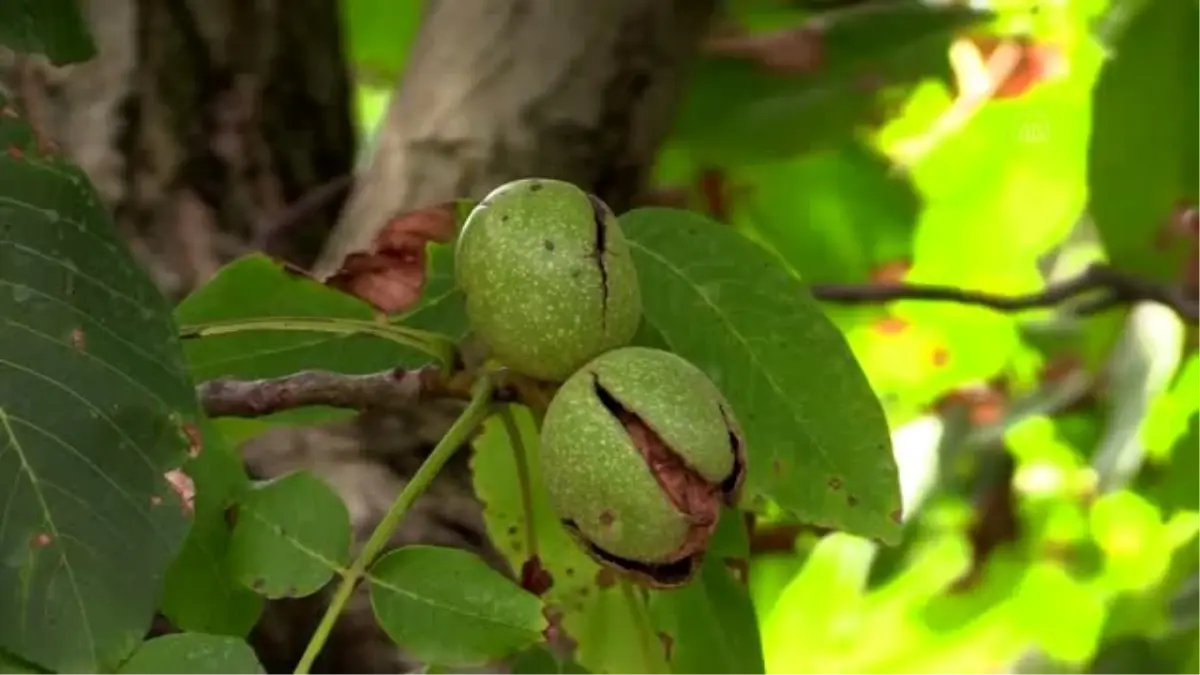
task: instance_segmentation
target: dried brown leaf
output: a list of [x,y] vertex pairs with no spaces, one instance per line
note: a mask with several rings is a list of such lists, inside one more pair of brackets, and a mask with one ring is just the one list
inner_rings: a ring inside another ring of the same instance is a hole
[[455,237],[457,208],[453,201],[404,213],[390,220],[376,236],[369,250],[350,254],[343,262],[341,268],[326,280],[326,284],[364,300],[386,314],[403,312],[413,307],[420,299],[426,279],[427,246],[430,242],[447,243]]

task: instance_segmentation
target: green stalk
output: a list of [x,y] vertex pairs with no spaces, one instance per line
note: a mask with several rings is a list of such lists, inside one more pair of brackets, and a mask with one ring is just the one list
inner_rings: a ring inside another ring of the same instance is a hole
[[410,480],[374,530],[342,580],[294,671],[298,675],[308,673],[328,638],[337,620],[367,568],[384,548],[417,498],[422,494],[458,448],[462,446],[492,411],[491,402],[494,386],[492,379],[486,374],[475,383],[471,401]]
[[407,346],[420,351],[436,359],[445,367],[452,363],[455,349],[454,343],[444,335],[393,324],[383,324],[367,320],[321,317],[274,317],[262,319],[231,320],[184,326],[179,329],[180,339],[191,339],[243,332],[262,331],[292,331],[315,332],[345,335],[369,335]]
[[507,433],[514,456],[527,536],[528,558],[537,557],[539,549],[535,528],[535,522],[532,492],[532,483],[528,465],[527,449],[521,437],[520,430],[516,422],[511,405],[504,405],[499,408],[499,415]]

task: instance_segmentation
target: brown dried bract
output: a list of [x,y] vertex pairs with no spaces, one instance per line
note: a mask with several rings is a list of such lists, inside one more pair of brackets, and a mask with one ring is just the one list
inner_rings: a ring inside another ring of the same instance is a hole
[[553,577],[543,565],[539,556],[532,556],[523,563],[521,570],[521,587],[534,595],[543,596],[553,585]]
[[429,242],[446,243],[454,238],[457,228],[457,206],[454,201],[401,214],[390,220],[376,236],[370,251],[351,253],[344,261],[340,269],[326,280],[326,284],[360,298],[385,313],[390,314],[406,311],[419,301],[424,288],[426,274],[427,246]]

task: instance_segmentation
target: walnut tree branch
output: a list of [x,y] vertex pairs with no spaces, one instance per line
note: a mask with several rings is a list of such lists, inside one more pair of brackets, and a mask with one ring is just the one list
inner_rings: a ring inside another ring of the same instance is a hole
[[[471,374],[465,371],[446,376],[435,368],[425,367],[413,370],[395,369],[370,374],[356,375],[324,371],[304,371],[281,377],[256,380],[218,379],[197,385],[197,394],[203,408],[210,417],[256,417],[301,407],[318,405],[358,410],[402,410],[428,398],[469,399]],[[1050,286],[1041,292],[1018,296],[1006,296],[945,286],[913,284],[814,284],[810,291],[819,300],[847,304],[869,304],[901,300],[943,301],[988,307],[1001,311],[1012,311],[1053,306],[1091,294],[1099,295],[1080,305],[1079,313],[1090,314],[1123,303],[1151,301],[1167,305],[1188,321],[1195,323],[1200,313],[1196,299],[1187,295],[1182,288],[1174,288],[1097,265],[1070,279]],[[519,381],[498,388],[496,400],[526,400],[529,392],[522,392]]]
[[316,370],[299,372],[281,377],[255,380],[218,379],[205,382],[197,386],[198,399],[209,417],[256,417],[301,407],[318,405],[359,410],[391,410],[406,409],[424,398],[436,397],[468,399],[470,385],[455,377],[447,378],[430,366],[413,370],[395,369],[369,374],[358,375]]
[[1093,265],[1077,276],[1049,286],[1042,291],[1025,295],[1008,296],[948,286],[896,283],[852,284],[814,284],[809,288],[816,299],[841,304],[875,304],[901,300],[939,301],[987,307],[1006,312],[1051,307],[1094,294],[1098,296],[1080,305],[1078,314],[1092,314],[1118,305],[1142,301],[1152,301],[1168,306],[1190,323],[1200,322],[1200,304],[1179,286],[1164,285],[1102,265]]

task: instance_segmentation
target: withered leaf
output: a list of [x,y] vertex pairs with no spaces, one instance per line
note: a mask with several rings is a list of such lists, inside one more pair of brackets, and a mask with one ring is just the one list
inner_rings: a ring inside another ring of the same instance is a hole
[[420,299],[426,279],[427,246],[430,242],[449,243],[456,234],[458,206],[454,201],[403,213],[392,218],[376,236],[369,250],[350,254],[343,262],[339,270],[326,280],[326,284],[364,300],[386,314],[400,313],[412,308]]

